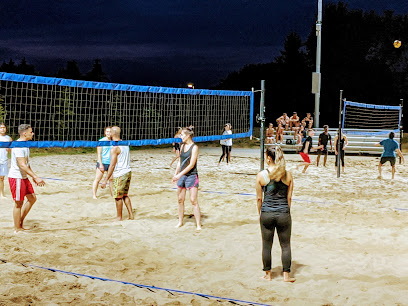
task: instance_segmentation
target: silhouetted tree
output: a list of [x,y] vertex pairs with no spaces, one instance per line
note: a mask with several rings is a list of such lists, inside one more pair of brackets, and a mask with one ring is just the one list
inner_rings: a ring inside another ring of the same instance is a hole
[[67,61],[67,64],[65,69],[63,68],[59,69],[58,74],[57,72],[57,77],[62,78],[64,78],[78,80],[84,79],[84,78],[81,73],[78,64],[75,60],[71,60],[73,61]]
[[86,80],[92,81],[107,82],[109,81],[108,77],[102,69],[101,60],[99,59],[95,59],[94,62],[92,70],[87,73],[86,76]]

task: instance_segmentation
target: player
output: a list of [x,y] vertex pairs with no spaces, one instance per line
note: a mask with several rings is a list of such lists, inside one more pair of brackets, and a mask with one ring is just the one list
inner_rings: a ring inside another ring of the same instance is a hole
[[[220,143],[222,146],[222,154],[217,165],[220,166],[221,161],[223,161],[226,155],[227,165],[229,165],[230,158],[232,146],[232,138],[227,138],[229,139],[222,139],[221,138]],[[224,130],[222,135],[232,135],[231,126],[231,124],[230,123],[226,123],[224,127]]]
[[331,136],[328,131],[329,127],[328,125],[324,125],[323,128],[324,128],[324,132],[319,135],[318,145],[320,146],[324,146],[319,150],[316,152],[318,153],[317,160],[317,168],[319,165],[320,157],[323,153],[324,157],[323,166],[326,167],[326,163],[328,154],[327,145],[329,141],[330,143],[330,151],[334,150],[333,149],[332,143]]
[[321,149],[322,147],[323,146],[319,146],[315,148],[313,148],[312,143],[312,138],[314,135],[314,131],[313,129],[309,129],[308,132],[308,136],[303,144],[301,151],[299,153],[301,156],[304,162],[301,166],[304,165],[304,169],[303,169],[302,173],[305,173],[307,169],[310,165],[311,163],[309,155],[310,151],[313,150]]
[[[97,156],[96,173],[92,188],[93,192],[93,199],[97,199],[97,191],[99,183],[103,176],[104,172],[108,170],[110,162],[110,152],[111,146],[103,146],[101,147],[97,147]],[[104,137],[98,140],[101,141],[111,141],[111,126],[106,126],[104,132]],[[113,193],[112,179],[109,183],[109,188],[112,197]]]
[[265,272],[264,278],[269,281],[272,279],[271,268],[271,253],[275,229],[276,229],[281,247],[282,253],[283,278],[284,282],[295,282],[296,279],[290,277],[291,260],[291,247],[290,243],[291,235],[291,217],[290,213],[293,188],[293,179],[291,173],[285,169],[285,162],[281,148],[279,146],[275,149],[271,147],[266,150],[265,158],[269,168],[258,173],[256,182],[257,205],[260,216],[261,231],[263,244],[262,252],[263,268]]
[[[345,150],[348,145],[348,140],[345,134],[343,132],[340,141],[340,156],[342,167],[342,171],[344,174],[345,170],[345,164],[344,160],[345,154]],[[337,135],[334,140],[334,146],[336,158],[335,161],[335,169],[337,173],[338,160],[337,162],[337,155],[339,154],[338,149],[338,133],[337,131]]]
[[[127,209],[130,221],[134,219],[132,208],[131,201],[128,195],[131,179],[130,157],[129,146],[119,145],[121,146],[112,146],[110,150],[110,164],[107,173],[107,175],[100,188],[105,188],[108,180],[113,176],[113,197],[115,200],[117,211],[117,220],[122,222],[123,201]],[[118,126],[113,126],[110,133],[113,141],[121,141],[120,135],[121,131]]]
[[[29,155],[30,155],[30,151],[28,147],[16,147],[11,149],[11,165],[8,177],[11,193],[15,204],[13,209],[14,229],[16,235],[23,231],[29,229],[29,228],[22,226],[27,215],[36,201],[36,197],[31,183],[28,177],[28,175],[32,177],[37,186],[44,186],[45,182],[35,174],[31,167]],[[18,128],[18,132],[20,136],[17,141],[31,141],[34,135],[31,125],[26,124],[21,124]],[[23,206],[24,198],[28,200]]]
[[196,222],[196,229],[201,231],[201,214],[198,202],[198,191],[199,183],[197,167],[197,162],[199,151],[198,147],[192,140],[194,127],[190,126],[182,129],[181,137],[183,141],[181,148],[180,158],[172,180],[173,183],[177,182],[178,190],[178,217],[179,221],[176,228],[183,226],[184,212],[184,205],[186,192],[187,188],[190,192],[190,198]]
[[390,131],[389,138],[385,139],[375,145],[378,146],[383,146],[384,148],[378,167],[379,173],[379,177],[377,178],[381,179],[382,177],[382,165],[388,161],[389,161],[392,167],[392,179],[394,179],[395,171],[396,153],[398,154],[401,159],[402,163],[404,163],[404,158],[399,148],[399,144],[395,139],[394,141],[395,133]]

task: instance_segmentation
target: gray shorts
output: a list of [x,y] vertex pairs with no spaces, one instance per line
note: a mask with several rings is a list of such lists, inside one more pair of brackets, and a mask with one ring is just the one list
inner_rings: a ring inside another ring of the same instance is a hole
[[199,187],[199,179],[197,174],[193,174],[195,175],[185,175],[180,178],[177,182],[178,189],[179,188],[186,189],[190,189],[194,187]]

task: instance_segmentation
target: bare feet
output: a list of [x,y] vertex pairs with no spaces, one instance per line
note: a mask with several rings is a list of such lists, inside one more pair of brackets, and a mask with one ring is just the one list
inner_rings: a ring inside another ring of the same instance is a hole
[[3,195],[0,196],[1,198],[2,199],[7,199],[7,197]]
[[132,215],[133,216],[129,216],[129,220],[134,220],[134,216]]
[[98,198],[94,195],[93,194],[93,199],[97,199]]
[[116,221],[122,221],[122,217],[117,217],[113,220]]
[[260,278],[270,281],[272,280],[272,275],[271,271],[265,271],[266,274],[262,277]]
[[201,225],[197,225],[196,229],[197,231],[201,231],[202,227],[201,229]]
[[174,227],[179,228],[183,226],[183,222],[180,222]]
[[291,278],[289,273],[287,272],[283,272],[284,282],[290,282],[292,283],[296,281],[296,279],[295,278]]
[[24,232],[24,229],[22,228],[20,229],[15,229],[14,232],[15,235],[18,235]]

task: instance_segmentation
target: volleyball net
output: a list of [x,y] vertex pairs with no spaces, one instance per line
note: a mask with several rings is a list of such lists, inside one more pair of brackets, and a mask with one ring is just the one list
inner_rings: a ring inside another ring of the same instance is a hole
[[386,134],[392,131],[396,133],[400,131],[402,115],[402,106],[379,105],[373,104],[367,104],[348,101],[344,101],[343,107],[342,126],[345,129],[354,130],[347,133],[362,134]]
[[[181,139],[173,139],[178,127],[194,126],[194,141],[198,142],[213,141],[228,138],[243,138],[252,136],[253,127],[254,95],[252,91],[236,91],[178,88],[143,86],[85,81],[4,73],[0,73],[0,116],[7,126],[9,134],[16,136],[19,124],[31,124],[35,133],[35,141],[25,142],[24,147],[96,147],[107,143],[96,141],[103,136],[105,126],[117,125],[121,128],[123,141],[116,143],[134,146],[169,144]],[[233,134],[226,136],[222,134],[225,123],[231,123]],[[14,142],[10,144],[0,143],[1,147],[21,146]]]

